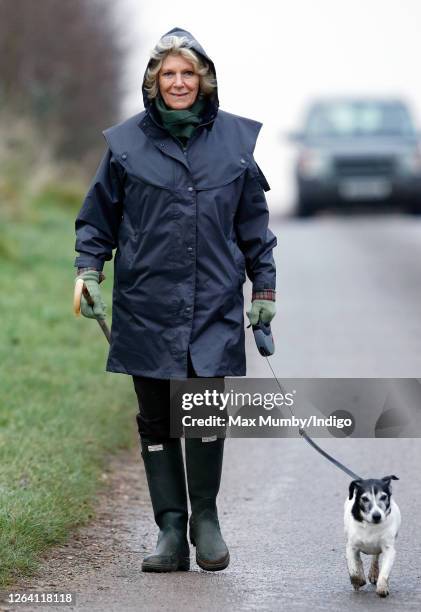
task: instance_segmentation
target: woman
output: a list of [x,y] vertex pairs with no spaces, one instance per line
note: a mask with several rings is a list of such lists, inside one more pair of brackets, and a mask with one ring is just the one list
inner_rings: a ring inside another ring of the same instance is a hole
[[[156,522],[160,529],[156,551],[143,560],[143,571],[189,570],[189,548],[186,536],[188,514],[186,486],[180,438],[170,437],[169,381],[189,377],[209,377],[242,376],[246,374],[242,288],[246,271],[253,284],[252,306],[248,314],[251,323],[269,322],[275,314],[275,268],[272,252],[277,240],[268,228],[268,211],[264,193],[269,187],[252,154],[261,124],[220,110],[214,64],[189,32],[176,28],[164,35],[153,50],[143,80],[144,111],[104,132],[108,147],[76,221],[76,243],[78,276],[83,278],[96,304],[92,308],[82,299],[81,312],[88,317],[105,317],[105,309],[99,289],[104,261],[112,259],[112,250],[116,247],[111,340],[107,371],[132,374],[139,403],[138,423],[142,452]],[[191,503],[190,540],[196,547],[196,562],[205,570],[222,570],[229,564],[229,553],[219,528],[216,501],[221,478],[224,438],[185,438],[188,491]]]

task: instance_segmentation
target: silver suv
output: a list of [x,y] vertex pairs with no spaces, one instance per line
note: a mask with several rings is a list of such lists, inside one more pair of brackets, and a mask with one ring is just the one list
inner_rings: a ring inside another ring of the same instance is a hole
[[416,129],[407,106],[401,100],[381,99],[337,99],[315,101],[308,109],[303,131],[291,135],[291,139],[299,144],[299,149],[295,172],[298,193],[297,216],[310,216],[320,209],[337,205],[349,207],[356,204],[391,203],[414,214],[421,214],[421,153]]

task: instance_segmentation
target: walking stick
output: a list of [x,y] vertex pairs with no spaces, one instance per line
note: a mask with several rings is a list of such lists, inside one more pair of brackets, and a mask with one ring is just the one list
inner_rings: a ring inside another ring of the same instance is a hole
[[[83,279],[80,278],[76,280],[75,285],[73,307],[75,316],[80,316],[80,307],[82,292],[87,302],[91,307],[95,304],[85,284],[84,283]],[[96,318],[96,320],[101,328],[109,344],[110,342],[110,331],[104,319]]]

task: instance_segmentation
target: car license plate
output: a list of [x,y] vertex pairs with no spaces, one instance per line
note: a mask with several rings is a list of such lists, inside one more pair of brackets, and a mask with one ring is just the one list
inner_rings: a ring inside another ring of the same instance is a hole
[[339,193],[343,198],[351,200],[366,199],[364,198],[383,199],[390,195],[391,191],[391,183],[386,179],[369,179],[362,178],[360,179],[350,179],[341,181],[339,185]]

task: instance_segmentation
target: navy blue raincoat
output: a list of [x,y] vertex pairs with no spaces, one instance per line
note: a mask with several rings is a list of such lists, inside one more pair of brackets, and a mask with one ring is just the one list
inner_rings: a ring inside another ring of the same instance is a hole
[[[186,150],[161,126],[154,106],[147,97],[143,88],[145,110],[123,122],[103,131],[108,147],[76,220],[76,267],[93,266],[100,270],[115,250],[111,344],[106,371],[156,378],[185,378],[187,374],[187,354],[189,349],[194,368],[200,377],[241,376],[246,375],[243,286],[246,271],[254,290],[275,289],[275,266],[272,254],[277,239],[268,228],[268,210],[264,192],[270,187],[252,156],[261,123],[219,110],[217,89],[208,101],[201,123],[189,140]],[[190,47],[203,56],[215,71],[213,63],[189,32],[176,28],[167,33],[188,37]]]

